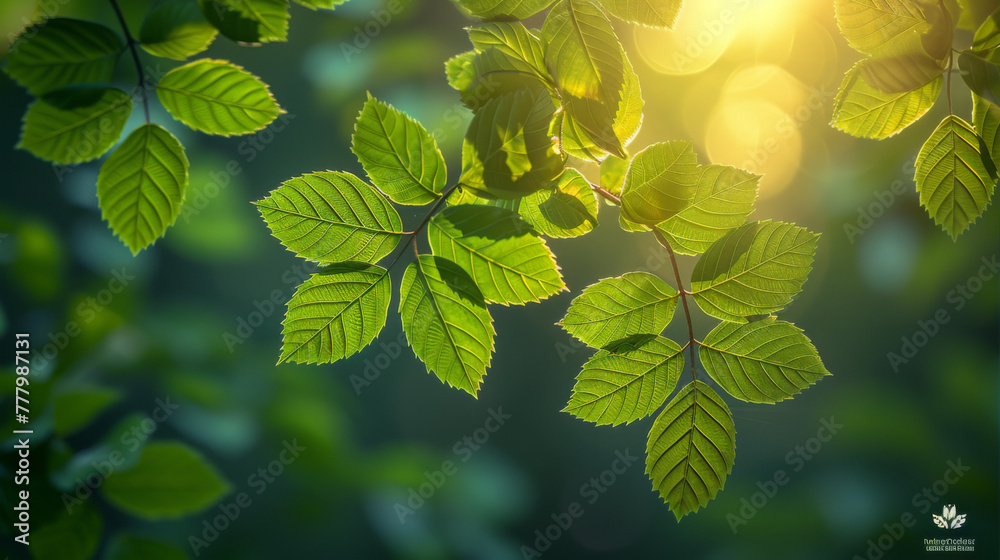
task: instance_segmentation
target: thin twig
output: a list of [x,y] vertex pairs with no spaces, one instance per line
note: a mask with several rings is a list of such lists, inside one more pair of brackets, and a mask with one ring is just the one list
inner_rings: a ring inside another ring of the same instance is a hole
[[675,254],[670,244],[656,228],[652,228],[657,240],[667,251],[670,259],[687,324],[689,335],[689,341],[687,346],[689,350],[690,362],[690,367],[693,380],[697,379],[695,367],[695,346],[697,342],[694,335],[692,320],[687,298],[691,293],[684,287],[677,263]]
[[118,19],[126,39],[127,45],[131,53],[137,71],[139,83],[138,87],[141,93],[145,119],[146,124],[150,122],[150,118],[145,73],[139,57],[137,46],[137,42],[131,34],[117,0],[109,0],[112,6]]

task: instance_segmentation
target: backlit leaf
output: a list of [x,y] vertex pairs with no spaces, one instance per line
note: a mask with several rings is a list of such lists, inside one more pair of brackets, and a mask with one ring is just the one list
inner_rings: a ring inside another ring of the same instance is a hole
[[917,42],[920,36],[932,29],[926,13],[927,4],[913,0],[835,0],[835,8],[838,25],[842,33],[852,47],[865,54],[874,54],[887,47],[897,46],[901,42],[913,44]]
[[565,330],[591,347],[600,348],[638,334],[659,334],[669,324],[677,304],[678,292],[655,275],[644,272],[629,272],[620,277],[604,279],[588,287],[571,303],[566,315],[560,323]]
[[250,133],[262,129],[284,112],[276,102],[265,84],[258,78],[234,64],[222,60],[201,59],[171,70],[157,83],[156,92],[161,102],[171,115],[191,128],[207,133],[226,136]]
[[385,325],[391,294],[391,284],[387,269],[375,265],[353,262],[331,265],[314,274],[300,285],[291,299],[283,323],[283,344],[279,363],[332,363],[357,353],[374,340]]
[[744,322],[747,317],[775,312],[786,306],[801,289],[811,269],[817,242],[818,235],[791,224],[765,221],[748,223],[725,235],[711,246],[697,263],[692,273],[691,290],[698,305],[707,314],[722,320]]
[[577,379],[570,401],[563,411],[582,419],[601,425],[617,425],[641,419],[654,412],[674,389],[684,364],[681,346],[670,340],[661,336],[639,335],[610,349],[599,350],[584,366]]
[[544,188],[562,172],[564,162],[548,133],[549,127],[555,108],[548,96],[529,91],[519,91],[490,100],[478,111],[470,124],[463,146],[461,184],[481,194],[498,198],[516,198]]
[[447,171],[444,159],[435,140],[420,123],[391,106],[377,100],[369,94],[368,98],[356,121],[352,144],[352,149],[373,183],[392,200],[401,204],[424,205],[437,199],[445,185]]
[[374,263],[391,253],[401,238],[402,225],[399,215],[389,202],[372,187],[349,173],[327,171],[309,174],[288,180],[264,199],[255,204],[274,235],[282,244],[302,258],[323,263],[354,261]]
[[69,86],[44,95],[30,105],[24,117],[22,133],[17,147],[25,149],[41,159],[63,164],[73,164],[88,161],[104,154],[118,141],[132,108],[132,98],[125,92],[116,88],[92,86]]
[[494,330],[491,317],[479,289],[465,271],[455,263],[437,256],[421,255],[406,268],[401,284],[399,309],[404,332],[416,356],[425,363],[427,369],[447,384],[476,396],[490,361],[494,345]]
[[983,161],[978,138],[972,127],[963,120],[955,116],[947,116],[939,125],[921,149],[916,160],[915,180],[922,204],[936,223],[955,239],[982,215],[989,203],[996,183]]
[[74,84],[106,82],[110,80],[115,63],[125,46],[119,36],[106,26],[88,21],[65,18],[53,18],[27,27],[9,48],[5,70],[13,79],[37,96]]
[[613,16],[628,22],[655,28],[674,28],[684,0],[601,0],[601,4]]
[[483,205],[462,205],[450,207],[436,214],[429,223],[427,230],[428,240],[434,254],[456,263],[468,273],[479,288],[486,302],[506,304],[522,304],[539,301],[566,289],[551,251],[533,229],[510,210]]
[[288,4],[285,0],[199,0],[202,11],[208,21],[224,35],[232,40],[245,43],[262,43],[287,40],[288,23],[290,18]]
[[944,79],[940,76],[922,87],[913,91],[898,93],[886,93],[868,84],[861,75],[858,63],[846,74],[834,103],[832,126],[854,136],[876,139],[888,138],[899,132],[920,118],[931,108],[941,92]]
[[484,19],[499,20],[521,20],[529,17],[543,10],[552,4],[553,0],[519,0],[515,2],[499,2],[495,0],[456,0],[459,6],[471,15]]
[[653,487],[668,504],[678,521],[684,516],[705,506],[722,490],[735,462],[735,426],[729,408],[714,390],[703,382],[694,381],[682,389],[657,418],[648,435],[646,466],[646,473],[651,479]]
[[691,255],[699,254],[707,250],[711,244],[736,227],[744,223],[753,208],[760,176],[737,168],[719,165],[702,166],[697,188],[689,206],[656,226],[677,253]]
[[701,172],[691,142],[685,141],[673,141],[654,144],[639,152],[632,158],[625,176],[621,199],[622,212],[630,221],[646,225],[655,225],[673,216],[688,206],[697,188]]
[[608,19],[598,5],[585,0],[560,0],[549,12],[542,27],[541,35],[545,49],[545,59],[555,78],[560,90],[578,98],[588,98],[603,101],[613,106],[617,104],[624,81],[623,49]]
[[973,93],[973,123],[976,133],[984,140],[987,150],[995,165],[1000,159],[1000,107],[978,96]]
[[174,223],[181,210],[188,181],[188,162],[182,144],[169,132],[158,124],[143,124],[130,134],[102,165],[97,181],[97,194],[103,217],[118,237],[127,245],[134,255],[154,242]]
[[598,203],[588,181],[575,169],[566,169],[550,187],[520,198],[518,211],[521,217],[543,235],[554,238],[569,238],[586,234],[598,225]]
[[814,346],[801,330],[790,323],[770,318],[742,324],[724,322],[711,331],[699,347],[699,357],[707,373],[732,396],[748,402],[772,404],[791,398],[830,373],[825,368]]
[[156,6],[149,11],[140,28],[139,39],[142,48],[153,55],[177,60],[183,60],[208,48],[219,32],[207,22],[197,3],[190,0],[169,0]]

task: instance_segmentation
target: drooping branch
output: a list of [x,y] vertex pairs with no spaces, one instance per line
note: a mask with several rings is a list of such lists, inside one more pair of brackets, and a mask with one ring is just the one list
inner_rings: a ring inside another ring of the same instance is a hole
[[693,326],[687,296],[691,294],[685,287],[682,281],[674,252],[668,241],[657,228],[653,228],[653,232],[658,242],[667,250],[674,274],[686,321],[689,334],[689,340],[688,345],[690,360],[690,367],[693,379],[697,380],[695,365],[695,347],[697,343],[694,334]]

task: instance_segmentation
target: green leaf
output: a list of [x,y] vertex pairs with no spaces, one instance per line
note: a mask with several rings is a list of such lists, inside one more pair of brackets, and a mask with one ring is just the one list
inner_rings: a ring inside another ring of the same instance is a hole
[[624,84],[624,52],[609,20],[595,3],[583,0],[560,0],[550,11],[546,18],[541,31],[541,37],[545,46],[545,61],[552,71],[560,90],[578,98],[587,98],[603,101],[613,105],[619,101],[621,88]]
[[85,502],[83,504],[74,506],[72,511],[59,512],[53,521],[36,529],[30,536],[29,547],[32,557],[41,560],[89,560],[95,556],[101,541],[101,535],[104,523],[99,511],[91,505]]
[[139,40],[143,49],[153,55],[178,60],[183,60],[208,48],[219,32],[207,22],[197,3],[190,0],[169,0],[154,7],[147,14],[139,31]]
[[914,44],[924,34],[931,30],[932,26],[926,13],[927,5],[913,0],[835,0],[835,7],[837,22],[842,33],[852,47],[865,54],[876,54],[886,48],[898,47],[900,43]]
[[614,156],[609,156],[601,162],[600,169],[600,186],[613,195],[620,196],[624,186],[624,179],[631,159],[625,159]]
[[53,413],[54,429],[57,436],[66,437],[86,427],[109,407],[121,399],[122,395],[119,391],[113,389],[89,385],[81,385],[58,391],[53,398]]
[[111,78],[114,66],[125,45],[118,35],[106,26],[88,21],[65,18],[53,18],[26,28],[10,47],[5,68],[6,73],[33,94],[38,96],[72,84],[108,82]]
[[479,52],[470,51],[468,60],[456,57],[450,67],[446,65],[446,70],[449,74],[449,83],[460,92],[463,103],[470,109],[478,113],[487,102],[507,94],[529,90],[539,97],[550,97],[548,82],[539,75],[539,71],[529,63],[508,54],[496,47],[491,47]]
[[523,20],[543,10],[551,5],[554,0],[520,0],[516,2],[498,2],[494,0],[456,0],[459,6],[469,14],[483,19],[498,20]]
[[342,4],[348,0],[295,0],[295,2],[301,5],[314,10],[319,8],[328,9],[333,9],[337,6]]
[[624,148],[636,137],[641,125],[644,104],[639,86],[638,78],[627,58],[623,58],[625,82],[616,102],[577,98],[570,95],[564,95],[563,100],[566,116],[561,133],[562,146],[569,155],[598,162],[608,153],[621,158],[628,158]]
[[969,51],[963,51],[958,58],[958,64],[962,77],[972,92],[995,104],[1000,103],[1000,69],[996,65],[985,60]]
[[747,317],[775,312],[785,307],[801,289],[811,268],[819,236],[795,225],[778,222],[764,221],[748,223],[727,234],[712,245],[694,267],[691,286],[695,301],[706,314],[727,321],[744,322]]
[[250,43],[282,42],[287,40],[288,22],[290,18],[288,4],[285,0],[199,0],[202,11],[207,20],[225,36],[237,42]]
[[468,273],[479,288],[485,301],[493,303],[522,305],[529,302],[537,302],[566,289],[553,255],[545,243],[530,226],[509,210],[490,206],[463,205],[450,207],[436,214],[428,224],[427,235],[433,254],[456,263]]
[[262,129],[284,112],[276,102],[265,84],[258,78],[234,64],[222,60],[201,59],[171,70],[157,83],[156,92],[161,102],[172,116],[193,129],[207,133],[226,136],[250,133]]
[[352,149],[373,183],[392,200],[400,204],[424,205],[438,198],[446,182],[447,169],[444,159],[435,140],[420,123],[391,106],[377,100],[369,93],[368,98],[356,121],[352,144]]
[[1000,160],[1000,107],[978,96],[973,93],[973,124],[976,132],[983,140],[987,149],[989,155],[994,163],[994,168]]
[[198,512],[210,506],[231,489],[230,485],[200,453],[183,443],[167,441],[155,441],[147,444],[136,466],[127,471],[113,473],[106,478],[102,487],[103,494],[107,500],[127,513],[146,519],[173,518]]
[[601,4],[611,15],[624,21],[649,27],[665,29],[673,29],[675,25],[684,0],[601,0]]
[[123,533],[119,533],[109,546],[106,560],[187,560],[187,555],[175,547],[158,541],[135,536]]
[[600,350],[584,365],[567,406],[563,410],[581,419],[601,425],[617,425],[641,419],[653,413],[673,391],[684,365],[683,350],[678,344],[664,337],[648,335],[639,335],[611,349]]
[[559,324],[568,332],[591,347],[600,348],[638,334],[659,334],[669,324],[677,304],[678,292],[655,275],[644,272],[629,272],[620,277],[604,279],[588,287],[572,301],[566,315]]
[[552,80],[547,69],[541,40],[520,22],[488,22],[478,25],[469,27],[468,31],[470,39],[476,51],[481,52],[493,48],[505,55],[524,62],[539,78],[551,82]]
[[917,90],[901,93],[886,93],[870,85],[864,80],[859,71],[859,62],[847,73],[834,102],[832,126],[854,136],[876,139],[883,139],[893,136],[920,118],[933,106],[941,91],[944,78],[940,76]]
[[646,469],[654,488],[669,505],[677,520],[703,507],[723,489],[727,477],[735,464],[735,427],[729,407],[707,384],[694,380],[682,389],[657,418],[648,435]]
[[702,166],[697,188],[689,206],[656,226],[677,253],[691,255],[703,253],[709,246],[735,227],[742,225],[753,210],[760,176],[737,168],[719,165]]
[[936,223],[955,239],[982,215],[989,203],[996,183],[983,161],[978,137],[970,125],[956,116],[947,116],[941,122],[921,149],[917,157],[915,179],[921,202]]
[[553,238],[570,238],[586,234],[598,225],[598,203],[588,181],[575,169],[566,169],[550,187],[520,198],[518,211],[521,217],[543,235]]
[[921,88],[940,76],[946,68],[947,60],[937,60],[922,50],[907,52],[884,57],[874,57],[866,59],[858,63],[859,71],[864,81],[879,90],[886,93],[906,93]]
[[529,91],[521,91],[503,95],[489,101],[477,112],[470,125],[463,144],[462,157],[463,172],[459,183],[484,196],[509,199],[520,197],[545,187],[562,172],[564,162],[548,132],[555,109],[549,96]]
[[464,270],[455,263],[437,256],[421,255],[406,268],[401,284],[399,309],[404,332],[416,356],[425,363],[426,367],[445,383],[476,396],[491,359],[495,333],[490,315],[480,290]]
[[108,151],[118,141],[132,108],[132,98],[125,92],[116,88],[92,86],[70,86],[44,95],[30,105],[24,117],[21,137],[17,147],[25,149],[39,158],[61,164],[76,164],[96,158]]
[[282,244],[302,258],[322,263],[353,261],[375,263],[391,253],[399,241],[403,232],[400,217],[392,205],[371,186],[349,173],[328,171],[314,173],[290,179],[264,199],[255,203],[272,233]]
[[1000,47],[1000,19],[1000,8],[998,8],[982,21],[982,23],[975,32],[972,48],[975,52],[986,53],[994,50]]
[[357,353],[373,341],[385,325],[391,294],[391,282],[386,268],[363,263],[350,262],[331,265],[316,273],[300,285],[289,302],[284,321],[282,354],[277,364],[289,362],[304,364],[313,363],[332,363]]
[[769,318],[742,324],[723,322],[710,332],[699,347],[699,357],[707,373],[725,390],[734,397],[748,402],[773,404],[791,398],[830,373],[824,367],[816,349],[802,331],[790,323]]
[[690,141],[671,141],[652,145],[633,156],[625,176],[621,199],[622,212],[631,222],[647,225],[655,225],[673,216],[688,206],[697,188],[701,171]]
[[97,180],[97,195],[103,218],[134,255],[154,242],[174,223],[181,210],[188,181],[188,161],[182,145],[171,133],[157,124],[147,123],[134,130],[102,165]]

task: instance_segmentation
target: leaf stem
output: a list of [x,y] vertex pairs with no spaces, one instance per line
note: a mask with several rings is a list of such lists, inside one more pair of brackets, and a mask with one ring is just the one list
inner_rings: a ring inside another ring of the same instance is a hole
[[[950,48],[948,56],[948,67],[949,71],[947,74],[947,97],[949,113],[949,117],[954,115],[952,104],[952,72],[955,48]],[[938,5],[943,14],[947,19],[947,26],[950,30],[952,26],[951,17],[950,13],[945,5],[944,0],[939,0]]]
[[685,316],[689,335],[689,341],[687,345],[689,352],[690,360],[690,367],[693,380],[697,380],[695,365],[695,347],[698,342],[695,339],[691,315],[687,299],[690,294],[684,286],[681,278],[674,251],[669,243],[659,230],[653,228],[653,232],[658,242],[667,250],[674,274],[678,290]]
[[620,205],[620,197],[617,196],[596,184],[590,182],[590,186],[593,191],[612,203],[616,205]]
[[443,193],[441,197],[438,199],[418,225],[412,232],[405,233],[409,238],[400,249],[387,267],[387,270],[391,270],[406,250],[408,245],[412,244],[415,256],[418,256],[417,248],[415,242],[417,236],[426,226],[429,221],[437,212],[450,196],[453,193],[457,190],[460,185],[456,184]]
[[145,122],[150,124],[150,117],[148,99],[146,88],[146,76],[138,54],[137,42],[131,34],[117,0],[109,0],[114,10],[121,27],[134,62],[137,71],[139,83],[138,87],[142,97],[142,101],[144,110]]

